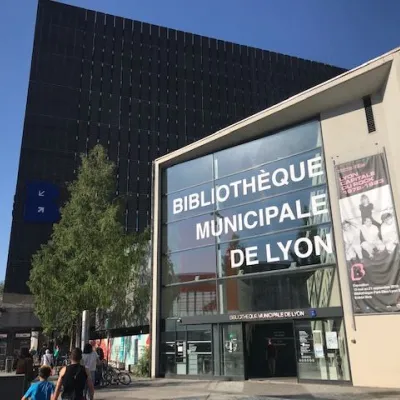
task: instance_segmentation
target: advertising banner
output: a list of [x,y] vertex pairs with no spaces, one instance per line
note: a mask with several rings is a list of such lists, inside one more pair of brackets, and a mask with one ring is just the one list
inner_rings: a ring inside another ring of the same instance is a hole
[[394,208],[391,188],[384,153],[337,165],[336,170],[339,193],[339,202],[342,224],[342,231],[354,310],[354,314],[377,313],[391,313],[400,311],[400,267],[398,226]]

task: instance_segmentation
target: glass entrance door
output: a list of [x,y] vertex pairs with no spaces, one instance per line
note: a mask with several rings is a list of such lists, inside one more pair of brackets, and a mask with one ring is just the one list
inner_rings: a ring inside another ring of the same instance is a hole
[[212,375],[213,371],[212,356],[212,333],[211,329],[197,330],[188,330],[187,335],[187,348],[188,370],[188,375]]
[[347,349],[344,328],[344,323],[341,317],[332,319],[310,320],[295,321],[295,333],[297,356],[298,376],[299,380],[317,380],[340,381],[350,381],[350,374]]
[[211,325],[189,325],[187,326],[180,326],[180,330],[163,332],[161,338],[162,338],[161,357],[161,370],[166,375],[213,375],[213,354],[212,329]]
[[291,322],[281,323],[271,323],[265,322],[263,323],[249,323],[245,325],[246,339],[246,359],[247,377],[252,378],[297,377],[295,343],[293,333],[293,325]]

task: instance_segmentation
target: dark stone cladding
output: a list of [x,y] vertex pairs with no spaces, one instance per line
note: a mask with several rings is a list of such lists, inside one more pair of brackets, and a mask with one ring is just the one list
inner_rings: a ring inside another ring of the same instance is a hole
[[5,292],[27,294],[31,257],[49,238],[52,228],[51,224],[28,224],[23,220],[26,185],[30,180],[56,183],[62,191],[61,202],[66,201],[65,182],[73,180],[79,161],[79,156],[99,142],[108,148],[110,157],[117,165],[117,195],[128,193],[124,223],[129,231],[142,231],[150,223],[151,162],[156,158],[206,136],[222,128],[342,73],[343,69],[320,63],[118,17],[63,4],[57,1],[39,0],[18,177],[17,182],[5,286]]

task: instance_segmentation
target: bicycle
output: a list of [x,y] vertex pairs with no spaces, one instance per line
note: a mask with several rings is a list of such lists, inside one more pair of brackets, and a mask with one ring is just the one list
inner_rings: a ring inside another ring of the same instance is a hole
[[106,386],[111,385],[116,385],[120,384],[124,385],[128,385],[130,384],[132,380],[130,374],[124,371],[121,371],[108,365],[106,365],[103,371],[102,378],[103,381]]
[[62,358],[59,359],[63,361],[62,362],[55,366],[56,371],[57,375],[59,375],[62,368],[65,367],[69,366],[71,363],[70,359],[68,355],[60,357]]

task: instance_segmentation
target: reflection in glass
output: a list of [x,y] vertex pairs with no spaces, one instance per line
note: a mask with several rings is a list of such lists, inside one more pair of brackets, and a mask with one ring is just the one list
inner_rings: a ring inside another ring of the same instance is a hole
[[232,279],[222,280],[218,283],[219,287],[219,293],[222,298],[218,301],[222,306],[219,313],[251,312],[303,308],[341,307],[340,293],[336,269],[332,268],[320,268],[316,270],[299,272],[287,275],[281,275],[259,276],[249,278],[243,277],[239,277]]
[[347,349],[344,328],[344,323],[341,317],[335,319],[304,321],[295,321],[295,329],[298,358],[298,373],[299,379],[346,381],[350,381],[350,374]]
[[200,315],[210,315],[218,313],[217,312],[216,284],[214,280],[213,282],[208,282],[184,285],[166,287],[162,289],[162,299],[161,310],[163,318],[172,317],[178,317]]
[[[293,228],[298,228],[315,224],[325,223],[330,221],[330,215],[328,201],[328,196],[326,187],[321,187],[318,189],[308,189],[280,196],[222,210],[216,213],[217,217],[216,222],[217,225],[216,232],[222,232],[219,236],[219,242],[229,241],[234,233],[239,234],[242,238],[280,231]],[[212,217],[210,217],[210,224],[213,223]]]
[[162,353],[160,362],[161,366],[161,371],[165,374],[176,374],[177,372],[175,356],[175,354],[173,353],[165,354],[167,353]]
[[[271,215],[267,207],[259,203],[241,206],[234,209],[226,210],[216,213],[216,217],[207,214],[165,225],[162,228],[163,242],[163,253],[173,252],[193,248],[232,241],[240,238],[242,242],[252,240],[247,238],[259,235],[277,233],[274,237],[282,236],[281,231],[321,223],[325,224],[329,221],[330,217],[326,194],[326,189],[310,192],[305,191],[295,196],[286,197],[286,206],[274,216],[270,216],[267,223],[267,215]],[[310,208],[305,205],[307,202],[316,204]],[[274,199],[270,203],[272,208],[278,201]],[[311,227],[310,232],[319,229]],[[301,196],[304,200],[301,206]],[[291,205],[295,208],[290,209]]]
[[197,280],[216,278],[216,259],[215,246],[209,246],[196,249],[174,253],[168,255],[164,255],[162,259],[162,284],[182,283]]
[[205,182],[213,180],[213,155],[208,155],[203,157],[199,158],[176,165],[164,170],[162,180],[162,193],[165,194]]
[[311,121],[262,138],[257,140],[236,146],[216,153],[215,157],[218,167],[218,176],[221,177],[239,171],[295,154],[321,146],[320,124],[319,121]]
[[188,375],[212,375],[212,346],[211,341],[188,340],[187,350],[188,356]]
[[215,237],[211,236],[203,238],[197,235],[197,224],[201,226],[212,218],[211,214],[207,214],[168,224],[162,227],[162,237],[163,253],[165,253],[213,244],[215,244]]
[[213,373],[213,367],[212,362],[213,358],[212,347],[212,329],[211,325],[191,325],[183,326],[178,323],[174,328],[184,330],[177,330],[161,332],[161,343],[160,347],[162,372],[167,374],[190,375],[209,375]]
[[242,324],[225,324],[220,326],[222,331],[221,336],[222,341],[221,374],[225,376],[244,376],[244,356],[243,343]]
[[223,276],[241,275],[251,273],[261,272],[328,263],[335,263],[332,229],[330,224],[325,225],[315,226],[306,229],[284,232],[274,235],[261,236],[243,240],[237,235],[233,235],[231,242],[220,244],[220,257]]
[[[210,213],[214,210],[215,206],[210,200],[210,196],[213,186],[213,182],[208,182],[210,183],[200,185],[176,192],[167,196],[163,196],[162,201],[162,219],[163,223],[167,223],[205,213]],[[199,196],[191,201],[189,196],[194,194]]]
[[[233,175],[215,181],[216,193],[219,192],[219,200],[217,209],[221,209],[246,202],[283,194],[290,191],[298,190],[326,183],[325,172],[323,168],[322,151],[320,148],[309,152],[297,155],[290,158],[281,160]],[[308,163],[312,163],[313,167],[308,168]]]
[[211,331],[211,325],[202,325],[201,328],[205,330],[190,330],[191,325],[188,325],[187,328],[188,329],[187,333],[187,337],[189,341],[196,342],[207,342],[211,343],[212,332]]

